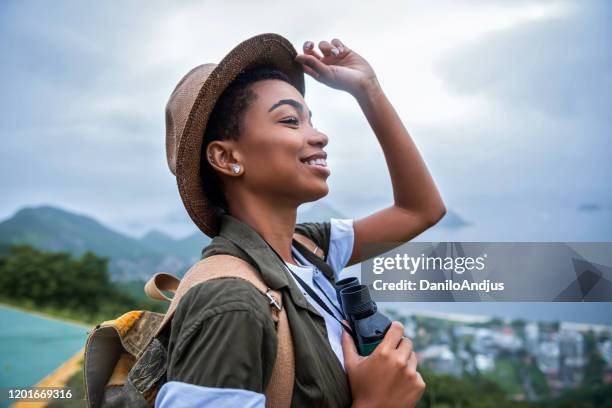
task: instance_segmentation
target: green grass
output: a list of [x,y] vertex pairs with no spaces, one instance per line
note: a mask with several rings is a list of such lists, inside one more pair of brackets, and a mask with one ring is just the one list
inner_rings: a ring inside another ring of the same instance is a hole
[[514,363],[507,360],[500,359],[496,361],[495,368],[493,371],[486,373],[483,376],[492,380],[499,384],[505,392],[511,395],[517,395],[523,393]]
[[60,309],[49,307],[36,306],[32,301],[26,300],[17,300],[4,297],[0,297],[0,304],[17,309],[19,309],[27,312],[61,320],[83,325],[94,326],[102,321],[97,317],[87,319],[83,314],[67,309]]
[[47,405],[47,408],[80,408],[86,406],[85,393],[84,378],[83,373],[82,368],[72,376],[66,385],[66,387],[72,388],[73,396],[71,399],[61,400],[56,400]]

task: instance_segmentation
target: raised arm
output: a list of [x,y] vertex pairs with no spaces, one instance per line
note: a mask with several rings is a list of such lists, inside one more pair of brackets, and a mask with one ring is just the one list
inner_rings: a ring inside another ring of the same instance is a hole
[[[373,70],[364,58],[348,48],[339,39],[333,39],[331,44],[323,40],[319,45],[322,57],[314,50],[314,44],[307,42],[304,46],[304,54],[298,56],[296,60],[302,63],[306,72],[319,81],[331,87],[347,91],[356,98],[380,144],[386,160],[393,190],[393,203],[389,206],[354,222],[355,237],[353,251],[348,266],[365,260],[360,247],[365,243],[407,242],[438,222],[447,213],[444,204],[432,178],[418,150],[395,110],[383,92]],[[368,256],[376,255],[370,252]]]

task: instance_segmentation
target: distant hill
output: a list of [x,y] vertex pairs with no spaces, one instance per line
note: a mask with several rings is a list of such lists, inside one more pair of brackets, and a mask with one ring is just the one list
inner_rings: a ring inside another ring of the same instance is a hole
[[171,252],[179,257],[189,258],[194,256],[194,253],[199,258],[202,250],[211,240],[201,232],[197,231],[187,237],[179,239],[175,239],[161,231],[153,230],[141,237],[140,242],[148,246],[161,252]]
[[[346,215],[324,202],[319,202],[308,207],[299,207],[297,220],[298,222],[313,221],[326,221],[332,218],[351,218],[351,215]],[[451,210],[447,210],[446,215],[435,226],[440,227],[456,229],[470,225],[470,223],[464,220],[460,215]]]
[[[146,280],[155,272],[160,271],[181,275],[200,258],[201,251],[210,242],[210,238],[198,231],[184,238],[176,239],[161,231],[152,230],[139,239],[127,236],[104,225],[92,217],[71,212],[52,206],[25,207],[8,219],[0,223],[0,253],[7,250],[7,245],[17,243],[26,243],[43,250],[54,251],[65,251],[78,256],[88,250],[110,258],[109,268],[112,278],[117,281]],[[323,201],[302,206],[298,211],[298,222],[313,221],[325,221],[331,218],[350,218]],[[459,228],[467,223],[450,210],[439,225],[451,228]]]
[[132,238],[110,229],[91,217],[77,214],[52,206],[22,208],[12,217],[0,223],[0,241],[3,245],[17,243],[27,243],[40,249],[52,251],[66,251],[78,256],[88,250],[110,258],[109,269],[114,280],[123,280],[148,279],[153,273],[161,270],[181,275],[186,268],[199,258],[201,249],[211,241],[204,234],[198,233],[184,239],[176,240],[159,232],[151,232],[141,239]]
[[469,223],[462,218],[455,212],[449,209],[446,214],[439,222],[436,226],[448,228],[455,229],[461,228],[469,225]]
[[[184,238],[176,239],[159,230],[152,230],[139,239],[127,236],[104,225],[92,217],[75,213],[56,207],[48,206],[27,207],[20,210],[8,219],[0,223],[0,252],[6,251],[8,245],[18,243],[26,243],[43,250],[54,251],[65,251],[78,256],[89,250],[101,256],[110,257],[109,267],[111,275],[115,281],[147,280],[154,272],[161,271],[181,275],[200,258],[201,251],[210,242],[210,238],[198,231]],[[328,205],[316,203],[311,205],[304,211],[299,211],[298,222],[327,220],[332,217],[343,218],[343,215]]]

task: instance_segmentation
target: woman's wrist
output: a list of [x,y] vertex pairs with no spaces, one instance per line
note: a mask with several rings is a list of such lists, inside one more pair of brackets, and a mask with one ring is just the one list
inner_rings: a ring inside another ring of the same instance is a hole
[[350,93],[359,101],[363,101],[367,99],[372,99],[378,96],[383,93],[380,84],[375,76],[362,80],[358,85],[355,90]]

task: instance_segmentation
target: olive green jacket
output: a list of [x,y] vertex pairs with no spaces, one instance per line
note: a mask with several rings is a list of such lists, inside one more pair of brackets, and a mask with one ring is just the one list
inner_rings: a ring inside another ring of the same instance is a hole
[[[180,301],[173,319],[168,346],[169,359],[167,381],[177,381],[210,387],[234,388],[254,391],[263,394],[270,378],[275,358],[277,345],[275,328],[267,298],[249,283],[239,279],[222,279],[199,284],[190,289]],[[351,405],[352,400],[346,374],[329,344],[324,320],[308,302],[282,262],[258,233],[248,225],[229,215],[224,215],[220,232],[203,251],[202,258],[219,254],[233,255],[251,263],[262,275],[264,282],[272,289],[281,291],[292,334],[295,359],[295,378],[292,401],[293,407],[343,407]],[[295,231],[308,237],[327,253],[329,248],[330,223],[298,223]],[[321,261],[317,265],[330,280],[334,281],[333,270]],[[303,255],[307,249],[294,239],[293,243]]]

